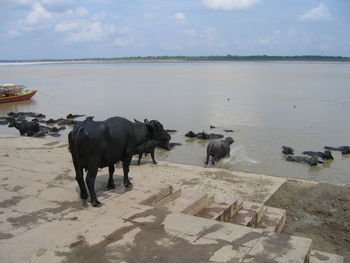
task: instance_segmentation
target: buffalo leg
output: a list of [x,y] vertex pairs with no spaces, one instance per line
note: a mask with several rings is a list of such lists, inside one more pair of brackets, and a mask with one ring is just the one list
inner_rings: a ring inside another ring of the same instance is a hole
[[210,153],[207,153],[205,164],[208,165],[210,156]]
[[151,152],[151,156],[154,164],[158,164],[157,163],[155,160],[154,150]]
[[114,179],[113,181],[113,176],[115,169],[114,165],[110,165],[109,168],[109,178],[107,186],[108,189],[113,189],[115,188]]
[[81,168],[76,168],[76,180],[80,188],[80,195],[82,199],[87,199],[88,197],[88,195],[86,187],[84,182],[83,173],[83,169]]
[[123,161],[123,165],[124,181],[124,186],[127,187],[127,188],[132,186],[132,184],[129,179],[128,175],[129,171],[129,166],[131,162],[132,156],[133,155],[126,157]]
[[212,165],[215,165],[215,161],[216,163],[219,159],[219,156],[218,155],[214,155],[214,157],[213,155],[211,161]]
[[95,191],[94,186],[97,173],[97,167],[95,168],[89,168],[88,171],[86,178],[86,183],[90,194],[91,202],[94,207],[97,207],[101,205],[101,203],[97,200]]
[[137,162],[137,165],[140,165],[140,161],[142,157],[143,154],[141,154],[143,153],[139,154],[139,158]]

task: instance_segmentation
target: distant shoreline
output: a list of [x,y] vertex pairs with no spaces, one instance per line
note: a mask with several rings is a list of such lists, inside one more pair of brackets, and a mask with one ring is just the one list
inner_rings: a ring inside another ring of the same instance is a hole
[[50,64],[72,64],[95,63],[234,63],[238,62],[267,63],[273,62],[278,63],[350,63],[350,57],[338,56],[303,55],[299,56],[280,56],[258,55],[241,56],[237,55],[212,55],[208,56],[140,56],[118,57],[112,57],[76,58],[68,59],[64,58],[60,59],[38,59],[0,60],[0,65],[27,65]]
[[141,60],[136,59],[132,59],[128,60],[121,59],[119,60],[73,60],[51,61],[31,61],[9,62],[0,62],[0,66],[21,65],[36,65],[59,64],[107,64],[118,63],[122,64],[133,63],[284,63],[307,64],[350,64],[350,61],[339,61],[317,60],[191,60],[171,59],[167,60],[159,59],[139,59]]

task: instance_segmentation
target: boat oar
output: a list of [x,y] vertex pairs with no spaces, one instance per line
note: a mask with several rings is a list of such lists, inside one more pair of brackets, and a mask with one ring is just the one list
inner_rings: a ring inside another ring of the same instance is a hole
[[37,91],[37,92],[42,94],[53,98],[56,99],[56,97],[49,94],[45,93],[41,91]]

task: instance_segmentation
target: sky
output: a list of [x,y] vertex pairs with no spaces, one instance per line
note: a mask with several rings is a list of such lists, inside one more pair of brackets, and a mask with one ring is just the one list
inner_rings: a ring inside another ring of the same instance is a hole
[[1,19],[0,28],[0,60],[25,59],[57,59],[141,56],[171,56],[182,55],[187,56],[228,55],[311,55],[350,56],[350,0],[147,0],[0,0]]

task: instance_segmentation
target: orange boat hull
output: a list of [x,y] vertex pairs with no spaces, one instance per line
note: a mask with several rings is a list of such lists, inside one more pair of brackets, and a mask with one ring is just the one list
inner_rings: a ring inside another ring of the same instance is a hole
[[0,97],[0,103],[14,102],[19,101],[26,100],[30,99],[36,94],[37,90],[32,90],[30,91],[29,91],[24,94],[19,94],[12,96],[5,97],[5,96]]

